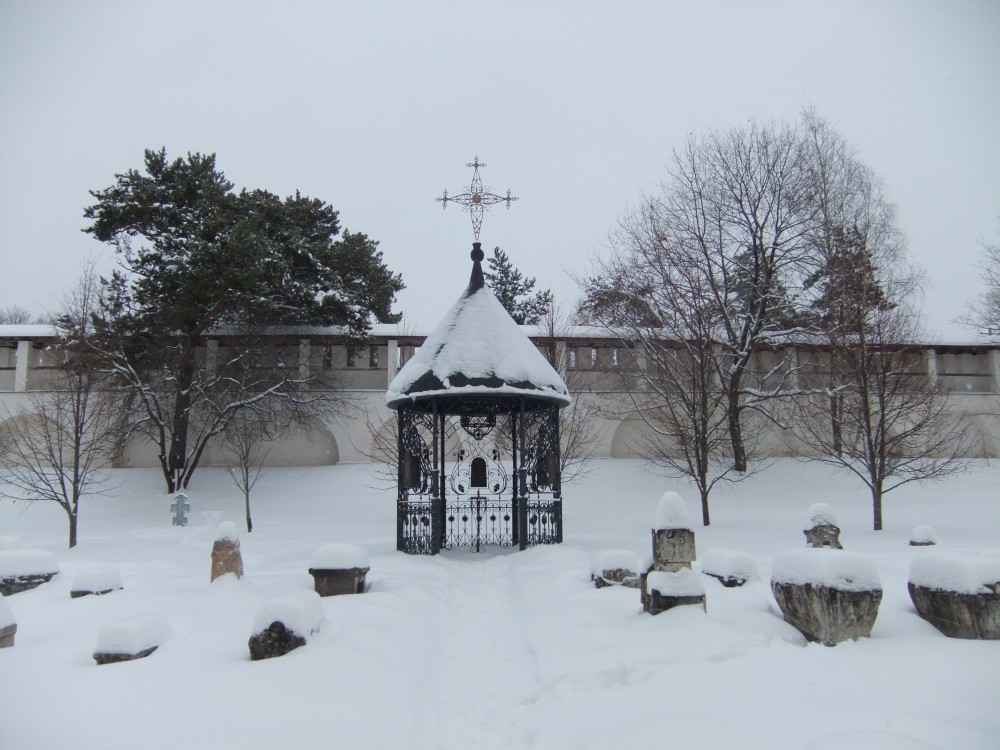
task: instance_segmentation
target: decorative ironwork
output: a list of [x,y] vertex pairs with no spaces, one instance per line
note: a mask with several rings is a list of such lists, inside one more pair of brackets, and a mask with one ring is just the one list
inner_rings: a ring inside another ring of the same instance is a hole
[[485,546],[511,546],[513,542],[513,514],[511,500],[476,496],[446,504],[446,521],[444,546],[449,549],[460,547],[471,547],[478,553]]
[[464,495],[473,491],[496,495],[502,494],[508,487],[508,475],[503,463],[500,451],[495,447],[484,454],[478,450],[472,450],[461,446],[454,454],[456,461],[449,477],[449,483],[453,494]]
[[479,172],[479,167],[486,167],[485,163],[479,163],[477,155],[473,162],[466,165],[475,169],[469,191],[451,197],[445,189],[442,196],[434,200],[441,202],[444,209],[450,200],[468,208],[471,217],[475,240],[478,241],[485,208],[505,201],[508,209],[511,203],[519,199],[513,196],[508,188],[507,196],[501,196],[488,192],[488,188],[484,188]]
[[522,459],[530,479],[528,490],[534,493],[555,489],[558,470],[558,425],[557,418],[547,413],[527,414],[525,418],[526,438],[526,454]]
[[493,430],[497,423],[496,413],[481,415],[463,414],[460,419],[460,423],[463,429],[477,441],[480,441]]
[[402,501],[397,504],[397,522],[398,548],[409,554],[434,554],[438,551],[434,549],[434,533],[432,517],[432,504],[427,502],[412,502]]
[[554,544],[562,542],[562,503],[558,500],[524,500],[522,513],[526,523],[522,531],[521,548],[543,544]]

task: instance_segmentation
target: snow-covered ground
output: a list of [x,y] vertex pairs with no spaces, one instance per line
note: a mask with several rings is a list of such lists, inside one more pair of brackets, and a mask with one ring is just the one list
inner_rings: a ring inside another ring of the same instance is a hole
[[[375,488],[365,466],[267,470],[254,492],[254,533],[242,533],[242,498],[223,470],[200,469],[190,490],[191,524],[176,528],[156,471],[124,470],[117,496],[86,499],[82,509],[79,546],[67,552],[65,520],[58,506],[0,501],[0,536],[18,536],[23,547],[55,551],[62,572],[46,585],[5,598],[18,625],[15,647],[0,650],[0,749],[310,748],[573,748],[902,748],[993,749],[1000,747],[1000,643],[948,639],[915,615],[905,584],[912,559],[929,550],[908,545],[911,530],[920,523],[934,526],[938,548],[1000,554],[1000,467],[974,464],[975,470],[930,487],[906,487],[886,497],[884,532],[872,532],[868,493],[853,480],[821,466],[782,460],[742,484],[715,492],[711,528],[694,527],[699,551],[715,547],[750,553],[760,577],[732,590],[703,575],[708,611],[686,606],[654,617],[642,614],[637,590],[592,587],[591,558],[603,549],[623,548],[647,557],[657,502],[667,489],[681,492],[692,518],[698,518],[697,496],[683,484],[648,473],[638,461],[606,460],[580,485],[565,488],[565,544],[525,551],[449,552],[437,557],[409,557],[395,552],[394,492]],[[828,502],[840,523],[844,548],[872,558],[885,593],[871,638],[830,648],[808,643],[782,620],[768,586],[773,558],[782,550],[802,547],[811,504]],[[304,647],[280,658],[251,663],[247,643],[261,603],[313,584],[307,572],[312,552],[333,541],[360,544],[371,555],[367,594],[322,599],[324,623]],[[108,623],[145,613],[163,613],[171,629],[160,648],[146,659],[98,667],[92,658],[98,635]],[[221,521],[238,523],[246,576],[209,582],[210,550]],[[99,597],[69,598],[76,576],[111,565],[120,570],[124,589]]]

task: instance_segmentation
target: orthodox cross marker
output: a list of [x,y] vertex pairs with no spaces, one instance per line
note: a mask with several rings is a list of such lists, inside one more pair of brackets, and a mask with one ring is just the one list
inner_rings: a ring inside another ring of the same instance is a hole
[[187,513],[190,509],[190,505],[187,501],[187,495],[182,492],[178,492],[175,496],[175,502],[171,505],[170,510],[174,512],[173,525],[178,526],[186,526],[188,521]]
[[445,189],[442,197],[434,200],[441,202],[444,209],[450,200],[468,208],[471,217],[475,239],[478,242],[485,208],[505,201],[509,210],[511,202],[519,199],[511,195],[509,188],[506,197],[490,193],[483,185],[479,172],[479,167],[486,167],[485,163],[479,163],[477,155],[473,162],[466,165],[473,168],[474,172],[469,192],[450,197]]

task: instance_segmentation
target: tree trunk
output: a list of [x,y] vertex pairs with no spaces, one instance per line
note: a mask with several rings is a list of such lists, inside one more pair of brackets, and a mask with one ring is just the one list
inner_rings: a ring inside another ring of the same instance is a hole
[[74,512],[68,512],[69,524],[69,541],[68,546],[70,549],[74,548],[77,544],[78,537],[77,533],[78,527],[78,517],[77,512],[73,511]]
[[832,447],[834,455],[840,457],[843,452],[842,425],[843,407],[843,398],[839,395],[832,395],[830,398],[830,411],[832,442]]
[[250,533],[252,532],[252,522],[250,508],[250,493],[245,491],[245,501],[246,523],[247,532]]
[[703,521],[703,526],[710,526],[709,503],[709,494],[707,490],[704,489],[700,490]]
[[187,440],[190,421],[191,389],[194,378],[195,364],[193,347],[186,346],[183,352],[178,374],[177,394],[174,405],[173,424],[168,462],[168,470],[174,480],[168,483],[168,491],[173,492],[182,486],[186,487],[188,478],[185,471],[187,463]]
[[733,457],[733,467],[735,471],[742,473],[747,470],[747,459],[740,421],[738,405],[734,399],[730,397],[728,409],[728,425]]
[[871,489],[873,502],[873,527],[875,531],[879,531],[883,529],[882,508],[882,482],[878,481],[873,484]]

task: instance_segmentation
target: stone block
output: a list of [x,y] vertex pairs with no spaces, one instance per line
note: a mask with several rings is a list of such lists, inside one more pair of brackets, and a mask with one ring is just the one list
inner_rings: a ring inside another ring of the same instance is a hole
[[322,597],[340,595],[364,593],[366,584],[366,576],[370,569],[369,567],[360,568],[352,567],[353,568],[327,569],[308,568],[308,572],[313,576],[315,591]]
[[233,574],[238,578],[242,578],[244,572],[239,539],[221,538],[214,542],[211,555],[211,581],[226,574]]
[[17,627],[16,623],[11,623],[8,625],[0,628],[0,648],[14,647],[15,637]]
[[961,639],[1000,640],[1000,582],[994,584],[992,593],[964,593],[927,587],[908,582],[908,588],[911,599],[920,617],[926,620],[946,636]]
[[166,617],[162,613],[151,612],[122,619],[105,625],[99,633],[93,656],[98,665],[128,661],[148,657],[171,635],[172,630]]
[[849,639],[869,636],[877,616],[882,596],[882,589],[860,590],[846,590],[809,583],[788,583],[771,580],[772,591],[785,620],[810,640],[832,646]]
[[690,569],[692,561],[696,559],[695,542],[695,534],[691,529],[672,528],[668,529],[652,529],[653,565],[654,570],[664,572],[675,572],[683,568]]
[[260,660],[282,656],[297,648],[306,644],[306,638],[292,630],[279,621],[275,621],[262,631],[251,636],[248,643],[251,656],[251,660]]
[[828,523],[820,523],[813,527],[803,531],[806,538],[807,546],[815,548],[822,548],[843,549],[839,539],[841,529],[835,525]]
[[18,593],[32,589],[51,580],[56,573],[23,575],[0,578],[0,595],[6,596]]
[[696,605],[705,610],[705,593],[700,577],[688,567],[675,572],[649,571],[642,577],[641,598],[644,612],[656,615],[678,606],[687,606]]

